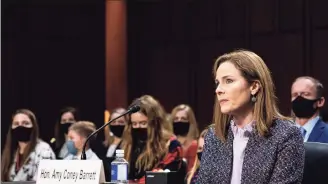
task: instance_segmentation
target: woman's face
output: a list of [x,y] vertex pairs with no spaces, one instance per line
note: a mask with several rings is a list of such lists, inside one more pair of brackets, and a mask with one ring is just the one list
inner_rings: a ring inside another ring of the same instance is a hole
[[148,117],[143,114],[144,113],[137,112],[135,114],[134,112],[131,116],[132,129],[133,128],[147,128],[148,126]]
[[174,124],[176,122],[182,122],[189,123],[188,119],[188,115],[186,111],[187,110],[181,110],[177,112],[174,117],[173,120]]
[[177,136],[181,136],[183,137],[187,135],[189,131],[190,127],[190,123],[188,119],[188,115],[186,110],[179,110],[175,115],[173,119],[173,126],[174,134]]
[[[114,126],[118,125],[125,126],[126,122],[125,118],[123,117],[121,117],[117,119],[110,124],[110,125]],[[111,116],[111,119],[117,118],[117,117],[121,115],[122,114],[117,113],[113,113]]]
[[12,124],[12,129],[14,129],[18,127],[19,126],[25,127],[28,128],[32,128],[33,126],[31,119],[25,114],[21,113],[17,114],[16,114],[13,119]]
[[79,135],[76,131],[72,130],[69,130],[68,135],[68,140],[72,140],[74,143],[75,148],[79,150],[82,150],[83,146],[84,143],[86,138],[83,137]]
[[217,87],[215,92],[220,106],[221,112],[224,114],[236,115],[237,114],[249,110],[248,108],[251,108],[250,101],[252,88],[241,74],[239,70],[230,62],[223,62],[218,68],[216,72],[216,80],[215,80]]
[[69,122],[71,123],[74,122],[72,123],[76,122],[76,121],[73,114],[70,112],[64,112],[66,113],[62,114],[61,119],[61,124],[64,124]]

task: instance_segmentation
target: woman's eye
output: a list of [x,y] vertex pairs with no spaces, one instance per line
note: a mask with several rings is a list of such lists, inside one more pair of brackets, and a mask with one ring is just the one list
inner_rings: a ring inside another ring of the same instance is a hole
[[233,80],[229,79],[227,79],[226,82],[228,84],[233,82]]

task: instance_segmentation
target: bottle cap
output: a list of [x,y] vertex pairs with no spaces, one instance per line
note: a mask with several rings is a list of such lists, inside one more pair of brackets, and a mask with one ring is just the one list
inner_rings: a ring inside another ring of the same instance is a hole
[[116,154],[124,154],[124,150],[122,149],[118,149],[117,151],[116,149]]

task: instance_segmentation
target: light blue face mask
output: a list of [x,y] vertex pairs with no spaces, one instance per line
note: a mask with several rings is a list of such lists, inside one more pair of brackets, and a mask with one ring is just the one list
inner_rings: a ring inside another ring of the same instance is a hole
[[66,144],[67,146],[68,152],[71,154],[76,155],[78,151],[74,144],[75,143],[71,140],[68,140]]

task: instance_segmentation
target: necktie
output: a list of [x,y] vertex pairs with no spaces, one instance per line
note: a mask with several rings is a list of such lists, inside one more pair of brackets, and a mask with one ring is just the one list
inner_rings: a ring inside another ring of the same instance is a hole
[[304,138],[306,134],[306,130],[302,127],[300,127],[300,130],[303,137]]

